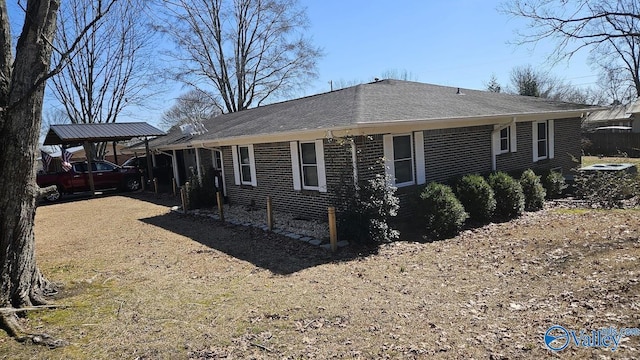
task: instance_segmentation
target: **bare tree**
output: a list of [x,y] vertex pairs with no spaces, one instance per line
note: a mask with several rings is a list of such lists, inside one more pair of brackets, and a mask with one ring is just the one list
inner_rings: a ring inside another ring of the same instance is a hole
[[557,59],[569,58],[579,51],[585,49],[591,52],[593,62],[599,65],[616,63],[625,70],[626,77],[633,84],[636,98],[640,93],[640,0],[511,0],[504,4],[500,10],[506,13],[529,20],[528,30],[519,33],[517,42],[521,44],[537,42],[544,39],[549,39],[557,43],[553,56]]
[[607,64],[603,62],[601,65],[602,69],[598,79],[598,86],[606,96],[610,104],[626,104],[631,102],[637,98],[636,90],[633,84],[626,75],[626,71],[614,62]]
[[[59,72],[87,29],[78,33],[78,41],[74,41],[68,49],[61,49],[60,61],[50,71],[53,38],[60,4],[60,0],[27,0],[22,30],[16,44],[14,57],[9,19],[6,2],[0,0],[0,135],[0,204],[0,308],[26,308],[47,303],[45,298],[52,285],[46,280],[36,265],[35,253],[34,222],[37,197],[54,189],[40,189],[35,182],[35,165],[41,121],[45,81]],[[15,312],[0,311],[0,324],[10,335],[19,338],[30,338],[35,342],[45,338],[26,334],[18,323]],[[110,7],[115,0],[105,0],[88,25],[89,27],[99,20]],[[59,343],[46,341],[53,346]]]
[[405,69],[401,70],[395,69],[390,69],[383,71],[381,75],[381,79],[393,79],[407,81],[417,81],[418,79],[416,75]]
[[[59,109],[53,108],[44,111],[43,114],[42,123],[40,131],[40,138],[43,140],[48,132],[51,125],[65,124],[69,123],[69,119],[65,111]],[[53,152],[59,149],[59,146],[51,145],[53,146],[41,146],[41,149],[45,149]]]
[[316,77],[316,63],[321,54],[321,50],[313,46],[303,32],[309,26],[305,10],[300,8],[296,0],[166,0],[165,7],[169,20],[157,28],[167,33],[174,39],[180,51],[172,54],[181,64],[174,73],[177,79],[195,88],[216,90],[216,105],[222,113],[236,112],[254,106],[260,106],[275,97],[285,95],[298,90],[310,80]]
[[[118,117],[127,106],[139,105],[146,96],[144,90],[148,88],[151,57],[149,51],[151,32],[145,21],[145,2],[137,0],[127,0],[117,2],[107,16],[91,28],[60,74],[52,79],[53,94],[65,110],[71,123],[109,123],[116,122]],[[100,10],[103,0],[66,0],[60,14],[58,29],[54,42],[55,48],[67,49],[76,39],[78,35]],[[93,158],[103,158],[106,151],[106,142],[93,145],[91,152]],[[60,61],[60,55],[53,53],[53,62]]]
[[585,104],[601,104],[605,102],[602,91],[597,91],[591,88],[581,88],[574,86],[560,78],[546,72],[534,69],[531,65],[514,67],[511,72],[511,83],[506,92],[515,94],[545,98],[561,101]]
[[220,111],[215,105],[212,95],[201,90],[193,89],[182,95],[177,98],[175,104],[169,109],[163,113],[160,123],[160,126],[166,129],[192,121],[200,121],[209,119],[216,116],[220,115]]
[[510,74],[511,85],[510,92],[520,95],[546,98],[550,98],[554,96],[554,92],[559,86],[560,81],[546,73],[535,69],[530,65],[529,65],[514,67]]

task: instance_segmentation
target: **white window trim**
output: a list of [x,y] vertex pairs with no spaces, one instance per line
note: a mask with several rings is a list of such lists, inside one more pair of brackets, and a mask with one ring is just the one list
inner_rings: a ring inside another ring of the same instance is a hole
[[[295,191],[306,190],[310,190],[327,193],[326,174],[323,140],[319,139],[320,140],[300,142],[295,141],[290,143],[291,157],[292,169],[293,187]],[[303,184],[302,166],[300,144],[305,143],[311,143],[315,143],[317,173],[318,179],[318,187],[306,186]]]
[[414,138],[413,136],[415,155],[415,160],[416,168],[415,166],[416,180],[417,184],[421,185],[426,183],[425,153],[424,150],[424,132],[420,131],[421,132],[414,132]]
[[[494,131],[492,135],[493,145],[495,155],[499,155],[509,153],[513,153],[517,152],[517,141],[516,124],[515,122],[507,126],[494,125]],[[509,145],[507,150],[501,150],[501,142],[500,131],[506,128],[510,129],[509,130]]]
[[[540,121],[532,122],[532,139],[533,161],[535,162],[548,159],[553,159],[555,155],[555,150],[554,152],[555,145],[554,124],[554,120],[548,120],[544,121]],[[546,123],[547,135],[547,156],[539,156],[538,151],[538,123]]]
[[[416,157],[412,150],[411,156],[412,174],[412,179],[413,180],[401,183],[396,183],[395,170],[395,165],[393,143],[393,137],[408,136],[410,137],[410,145],[413,151],[414,149],[414,137],[412,133],[406,134],[389,134],[383,135],[383,146],[386,170],[388,175],[390,175],[390,185],[400,188],[417,184],[416,183]],[[424,148],[423,150],[422,156],[424,159]],[[422,166],[424,166],[424,161],[422,161]]]
[[[244,145],[238,146],[236,145],[232,146],[232,152],[234,171],[234,179],[236,185],[250,185],[256,188],[257,184],[256,169],[254,152],[254,148],[252,144],[248,145]],[[239,147],[246,147],[248,148],[250,164],[251,181],[243,181],[241,175],[241,171],[239,157]]]

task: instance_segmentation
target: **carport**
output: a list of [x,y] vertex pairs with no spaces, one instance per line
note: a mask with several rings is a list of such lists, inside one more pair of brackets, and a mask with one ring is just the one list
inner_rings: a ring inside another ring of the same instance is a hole
[[[95,189],[92,168],[92,160],[90,155],[90,143],[99,142],[113,142],[114,154],[116,156],[115,146],[116,142],[121,141],[130,140],[134,138],[144,138],[147,159],[147,163],[150,164],[150,155],[148,143],[148,138],[167,135],[163,131],[145,122],[133,122],[129,123],[103,123],[81,124],[69,124],[51,125],[49,130],[45,138],[43,145],[61,145],[64,147],[83,145],[87,156],[89,179],[89,183],[92,195],[95,195]],[[151,166],[147,166],[149,179],[153,179],[153,171]]]

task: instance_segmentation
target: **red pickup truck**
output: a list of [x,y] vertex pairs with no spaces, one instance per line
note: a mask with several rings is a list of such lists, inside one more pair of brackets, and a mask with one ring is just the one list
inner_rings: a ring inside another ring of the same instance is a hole
[[[46,197],[48,201],[58,201],[63,194],[68,194],[90,190],[89,177],[87,162],[72,162],[70,171],[62,171],[54,173],[41,173],[37,174],[37,184],[41,187],[45,187],[53,185],[57,186],[58,192]],[[137,169],[132,167],[121,167],[107,161],[96,160],[92,162],[92,170],[95,189],[100,190],[116,188],[123,190],[133,191],[138,190],[141,186],[141,182],[140,175]]]

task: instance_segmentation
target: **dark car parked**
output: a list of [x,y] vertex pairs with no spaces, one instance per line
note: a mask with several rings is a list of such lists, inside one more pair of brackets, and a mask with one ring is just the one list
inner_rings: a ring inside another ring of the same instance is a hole
[[[87,162],[72,162],[70,171],[61,171],[53,173],[41,173],[37,175],[37,184],[41,187],[45,187],[53,185],[57,186],[58,192],[47,197],[46,200],[53,201],[59,200],[62,194],[69,194],[86,191],[90,191],[89,176]],[[136,169],[132,167],[121,167],[107,161],[100,160],[92,161],[92,170],[95,189],[100,190],[116,188],[123,190],[134,191],[140,189],[141,186],[140,177]]]

